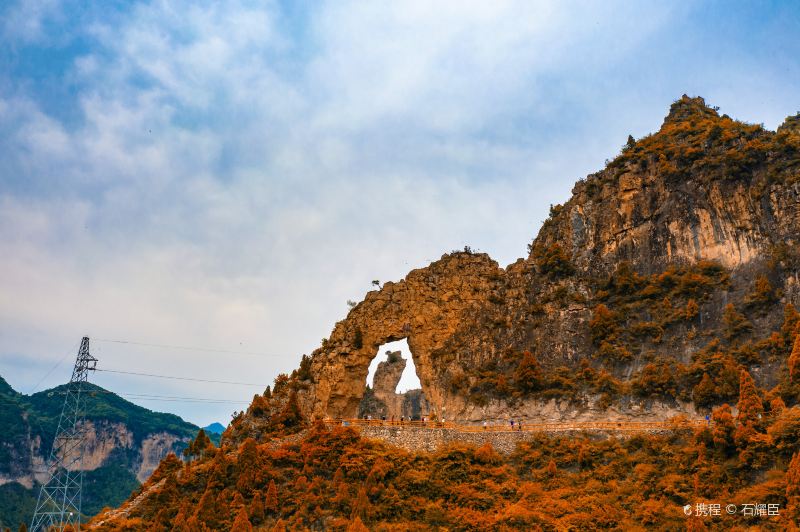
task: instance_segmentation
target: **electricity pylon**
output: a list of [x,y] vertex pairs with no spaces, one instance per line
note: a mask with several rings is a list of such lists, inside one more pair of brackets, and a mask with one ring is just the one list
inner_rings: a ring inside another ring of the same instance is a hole
[[52,530],[63,531],[68,527],[74,530],[80,530],[81,511],[82,463],[85,446],[86,431],[84,422],[85,388],[89,372],[96,369],[97,359],[89,354],[89,337],[83,337],[70,381],[66,388],[65,398],[58,426],[50,454],[49,469],[50,476],[47,482],[41,487],[31,525],[31,532],[48,532]]

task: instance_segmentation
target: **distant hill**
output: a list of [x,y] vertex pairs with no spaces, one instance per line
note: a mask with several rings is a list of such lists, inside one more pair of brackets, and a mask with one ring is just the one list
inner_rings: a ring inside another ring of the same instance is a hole
[[[86,417],[89,428],[84,467],[83,511],[92,516],[105,506],[117,505],[128,497],[132,491],[148,478],[163,457],[171,451],[180,453],[200,428],[172,414],[155,412],[136,405],[107,390],[92,384],[87,384],[89,391],[86,406]],[[65,385],[26,396],[17,392],[0,376],[0,527],[10,526],[15,530],[21,522],[28,522],[33,511],[40,483],[46,480],[45,468],[63,404]]]
[[225,426],[218,422],[214,422],[202,428],[207,434],[214,434],[221,435],[225,430]]

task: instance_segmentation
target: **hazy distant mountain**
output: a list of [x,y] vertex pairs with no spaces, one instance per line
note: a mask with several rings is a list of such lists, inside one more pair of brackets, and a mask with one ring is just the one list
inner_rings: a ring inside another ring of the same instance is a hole
[[225,426],[218,422],[214,422],[202,428],[207,434],[216,434],[221,435],[225,430]]

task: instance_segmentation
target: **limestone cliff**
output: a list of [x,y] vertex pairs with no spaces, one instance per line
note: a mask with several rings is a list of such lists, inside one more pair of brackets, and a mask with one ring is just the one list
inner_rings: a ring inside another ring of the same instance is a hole
[[[761,385],[792,402],[796,393],[786,382],[786,343],[793,339],[794,307],[800,303],[798,236],[800,232],[800,134],[797,117],[791,117],[775,132],[740,122],[707,107],[701,98],[683,97],[674,103],[658,132],[638,140],[631,138],[608,167],[578,182],[566,204],[552,206],[551,215],[530,245],[528,256],[503,269],[485,253],[456,252],[367,294],[272,399],[276,409],[291,395],[307,419],[355,415],[364,391],[368,367],[381,344],[406,338],[432,415],[471,421],[514,415],[524,418],[662,417],[681,412],[688,414],[735,396],[729,386],[737,368],[745,367]],[[712,386],[700,385],[706,374]]]

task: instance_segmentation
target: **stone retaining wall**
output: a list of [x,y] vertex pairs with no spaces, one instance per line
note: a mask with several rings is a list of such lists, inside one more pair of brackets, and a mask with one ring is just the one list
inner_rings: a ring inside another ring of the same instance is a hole
[[[402,426],[358,426],[354,427],[363,437],[382,440],[392,445],[411,451],[425,451],[432,452],[447,444],[456,442],[479,446],[490,442],[496,451],[505,454],[513,452],[519,442],[533,439],[542,432],[530,431],[509,431],[495,432],[491,431],[467,432],[449,428],[429,428]],[[582,430],[567,429],[547,431],[547,434],[561,434],[586,435],[597,438],[620,437],[628,437],[633,433],[627,432],[618,432],[603,430]],[[654,430],[653,433],[668,432],[665,430]]]

